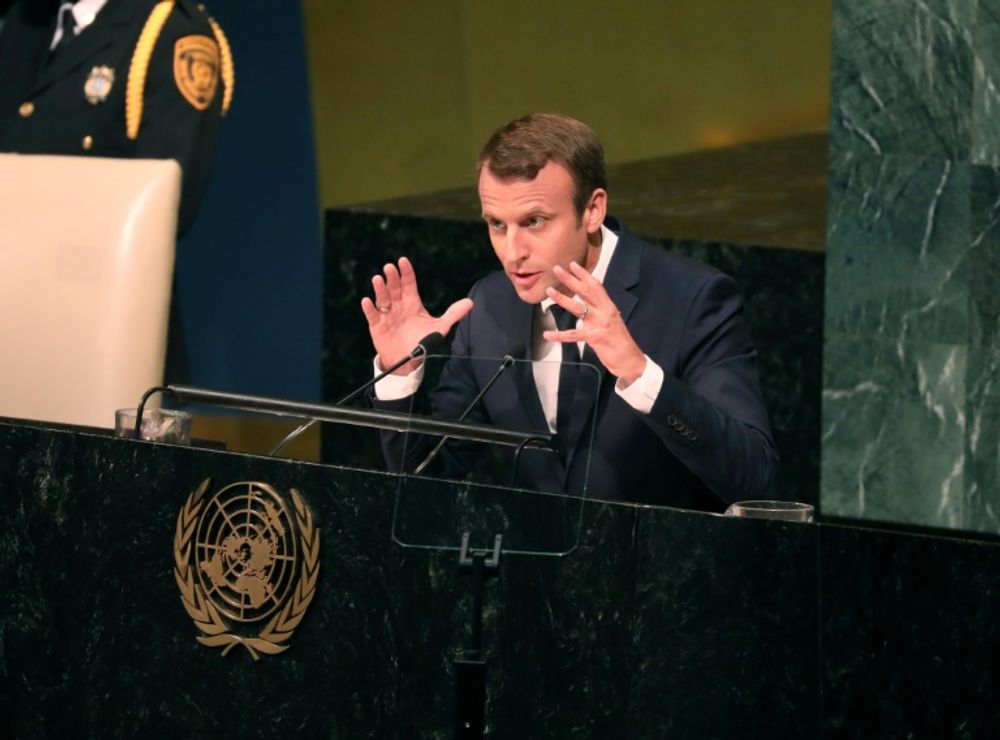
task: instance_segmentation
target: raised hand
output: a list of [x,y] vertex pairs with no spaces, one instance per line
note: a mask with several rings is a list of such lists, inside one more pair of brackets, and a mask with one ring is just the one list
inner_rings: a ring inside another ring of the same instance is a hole
[[611,374],[630,384],[640,377],[645,369],[646,361],[645,356],[632,337],[619,311],[599,281],[587,270],[575,262],[570,262],[570,272],[559,266],[554,266],[553,273],[560,282],[568,288],[575,297],[571,297],[551,287],[547,291],[547,295],[581,321],[575,329],[560,331],[546,331],[543,335],[546,340],[561,342],[584,342],[591,347]]
[[[473,303],[471,299],[465,298],[454,303],[439,317],[431,316],[423,304],[418,291],[414,269],[407,257],[401,257],[396,265],[389,263],[384,266],[383,274],[376,274],[372,279],[374,300],[368,297],[362,298],[361,307],[367,321],[370,334],[381,367],[386,368],[407,355],[422,338],[435,331],[447,335],[453,325],[471,310]],[[398,369],[397,374],[407,374],[419,365],[420,360],[416,360]]]

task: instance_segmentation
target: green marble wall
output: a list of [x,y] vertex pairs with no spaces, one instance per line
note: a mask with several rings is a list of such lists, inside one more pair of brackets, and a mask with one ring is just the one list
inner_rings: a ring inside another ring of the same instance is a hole
[[1000,303],[996,289],[1000,269],[1000,0],[837,0],[834,11],[824,369],[821,503],[823,513],[930,526],[1000,532],[999,464],[1000,456]]

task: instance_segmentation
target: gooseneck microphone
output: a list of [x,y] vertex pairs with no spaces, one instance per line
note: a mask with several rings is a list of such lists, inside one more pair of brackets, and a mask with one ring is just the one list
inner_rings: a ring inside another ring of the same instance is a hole
[[[447,342],[444,336],[439,332],[432,332],[421,339],[411,352],[392,365],[339,400],[333,405],[340,406],[345,405],[405,364],[420,357],[431,355],[442,354],[447,347]],[[269,455],[274,456],[313,425],[317,421],[313,419],[299,426],[285,437],[270,451]]]
[[365,383],[336,402],[337,406],[346,404],[407,363],[420,357],[431,355],[442,354],[447,347],[447,343],[444,336],[439,332],[433,332],[423,338],[410,353]]
[[[501,363],[492,376],[472,400],[459,417],[458,421],[464,421],[468,415],[480,402],[485,395],[507,369],[526,356],[526,348],[524,342],[516,341],[510,345]],[[444,435],[414,470],[414,474],[420,474],[437,456],[449,437]]]

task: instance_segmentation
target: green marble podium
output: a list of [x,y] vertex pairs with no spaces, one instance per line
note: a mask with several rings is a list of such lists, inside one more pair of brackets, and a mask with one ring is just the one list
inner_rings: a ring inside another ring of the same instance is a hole
[[[0,538],[0,710],[11,737],[195,737],[451,738],[455,706],[452,658],[468,644],[471,600],[454,550],[401,546],[392,536],[398,477],[384,473],[117,439],[96,433],[0,419],[0,500],[5,526]],[[991,691],[1000,673],[1000,605],[994,597],[1000,552],[996,541],[951,539],[824,524],[797,525],[600,501],[576,501],[580,528],[571,548],[559,556],[503,555],[498,578],[487,587],[482,633],[488,667],[487,738],[650,738],[983,737],[1000,719]],[[260,481],[281,492],[298,491],[319,534],[318,575],[304,616],[276,655],[202,644],[175,577],[179,517],[205,478],[212,479],[205,496],[235,482]],[[467,492],[461,483],[438,494],[457,501]],[[540,496],[521,493],[527,511],[538,510]]]

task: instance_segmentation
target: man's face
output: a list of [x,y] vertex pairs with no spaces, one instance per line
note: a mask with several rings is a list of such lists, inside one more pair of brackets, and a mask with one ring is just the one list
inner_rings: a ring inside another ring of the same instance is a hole
[[573,203],[574,183],[571,174],[561,165],[550,160],[533,180],[500,180],[491,173],[486,163],[482,167],[479,180],[479,189],[483,218],[487,224],[493,248],[520,299],[531,304],[540,303],[546,296],[546,289],[550,286],[568,292],[552,273],[553,267],[559,265],[567,269],[570,261],[576,261],[591,271],[598,260],[600,243],[598,233],[605,214],[607,193],[601,189],[595,190],[580,217]]

